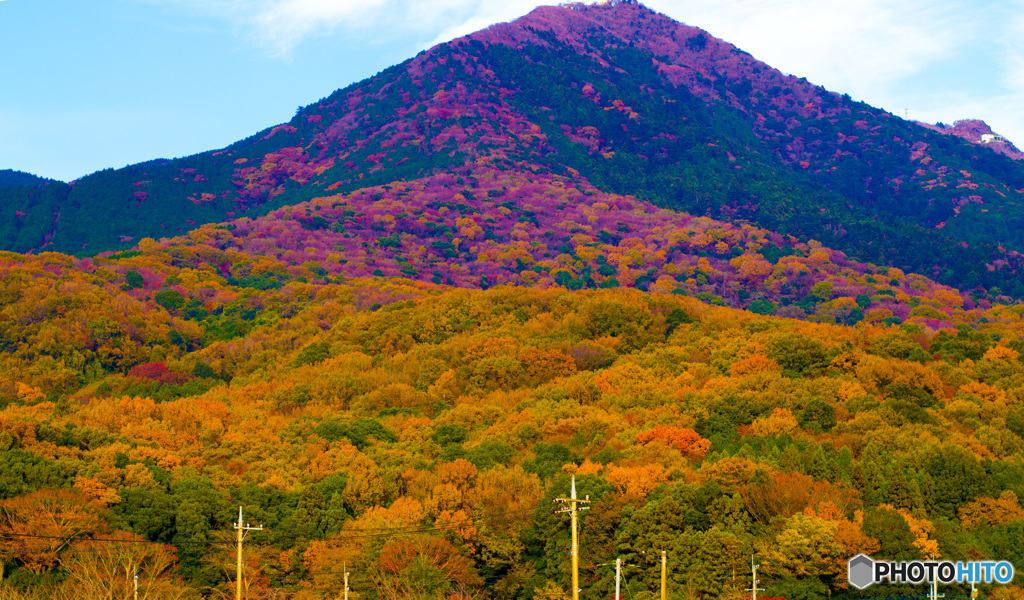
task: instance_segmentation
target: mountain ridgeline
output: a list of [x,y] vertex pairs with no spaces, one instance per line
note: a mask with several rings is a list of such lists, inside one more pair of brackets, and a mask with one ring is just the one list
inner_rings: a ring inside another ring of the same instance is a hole
[[732,45],[629,1],[608,4],[542,7],[521,18],[439,46],[299,110],[292,120],[223,149],[174,160],[159,160],[93,174],[75,182],[0,189],[2,211],[18,215],[0,225],[4,249],[20,252],[50,250],[82,255],[129,248],[145,237],[171,237],[207,223],[254,216],[321,196],[436,175],[469,165],[478,170],[523,170],[584,180],[606,192],[632,195],[661,207],[727,221],[745,222],[841,250],[854,259],[924,274],[942,283],[990,294],[1024,297],[1023,248],[1024,164],[968,141],[934,131],[773,69]]
[[47,183],[47,179],[23,172],[9,169],[0,170],[0,187],[8,187],[27,186]]

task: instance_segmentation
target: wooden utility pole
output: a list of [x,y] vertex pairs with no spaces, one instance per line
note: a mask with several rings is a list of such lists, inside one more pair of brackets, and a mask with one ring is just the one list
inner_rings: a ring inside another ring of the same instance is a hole
[[667,558],[666,551],[661,551],[661,600],[667,600]]
[[261,531],[263,528],[261,524],[259,527],[251,527],[247,524],[243,523],[243,517],[242,508],[240,505],[238,522],[233,526],[237,531],[237,552],[236,575],[236,600],[242,600],[242,549],[245,533],[249,531]]
[[571,493],[569,498],[561,498],[555,499],[555,502],[568,505],[555,511],[556,514],[568,512],[571,516],[572,538],[571,554],[572,570],[572,596],[573,600],[579,600],[579,579],[578,575],[579,557],[578,524],[578,511],[585,510],[590,507],[577,505],[581,504],[585,504],[589,503],[589,495],[584,499],[577,499],[575,481],[575,477],[573,474],[571,482]]

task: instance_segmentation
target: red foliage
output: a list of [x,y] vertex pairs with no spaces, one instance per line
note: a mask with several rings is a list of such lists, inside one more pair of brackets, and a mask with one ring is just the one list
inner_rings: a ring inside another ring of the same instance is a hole
[[660,426],[637,436],[638,443],[645,444],[654,440],[660,440],[676,448],[691,458],[698,460],[703,458],[710,449],[710,441],[702,437],[695,431],[691,429],[666,426]]
[[168,370],[165,363],[144,363],[131,368],[128,373],[128,377],[132,377],[151,380],[167,384],[174,384],[183,383],[191,379],[189,375]]

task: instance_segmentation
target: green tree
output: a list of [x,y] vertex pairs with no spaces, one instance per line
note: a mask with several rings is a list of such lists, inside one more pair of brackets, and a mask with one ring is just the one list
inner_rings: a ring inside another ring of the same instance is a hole
[[131,530],[149,540],[167,540],[173,538],[175,534],[175,521],[177,508],[174,498],[163,489],[154,489],[139,487],[129,487],[118,490],[121,501],[112,507],[112,512],[121,517]]
[[63,487],[68,484],[57,462],[47,458],[41,457],[32,452],[18,448],[0,452],[0,499],[11,498],[42,489]]
[[557,473],[561,472],[563,465],[573,462],[574,458],[570,450],[564,444],[539,442],[532,447],[536,457],[532,460],[521,463],[525,471],[535,473],[543,480],[548,478]]
[[126,282],[129,289],[140,289],[144,287],[144,281],[141,275],[135,270],[130,270],[125,273]]
[[765,315],[774,315],[777,310],[777,305],[771,301],[761,298],[756,300],[755,300],[748,306],[748,310],[756,314]]
[[920,558],[920,552],[912,545],[915,539],[906,520],[894,510],[876,507],[865,511],[862,526],[862,530],[865,535],[878,539],[881,545],[880,556],[888,560],[911,560]]
[[783,369],[783,373],[792,376],[803,376],[819,374],[828,364],[826,352],[822,343],[817,340],[805,337],[796,333],[783,333],[770,338],[768,345],[768,357],[776,361]]
[[185,305],[185,301],[181,293],[176,290],[160,290],[154,296],[154,301],[159,305],[170,311],[176,310],[181,308]]
[[939,516],[954,518],[959,507],[981,495],[991,495],[991,487],[987,473],[977,459],[968,450],[955,446],[945,446],[931,454],[925,465],[925,471],[933,481],[927,497],[930,511]]
[[297,367],[304,365],[316,364],[330,357],[330,343],[326,341],[312,343],[304,347],[295,358],[293,365]]
[[813,398],[808,403],[806,407],[799,413],[798,422],[801,427],[818,431],[830,431],[836,424],[835,411],[832,405],[819,398]]

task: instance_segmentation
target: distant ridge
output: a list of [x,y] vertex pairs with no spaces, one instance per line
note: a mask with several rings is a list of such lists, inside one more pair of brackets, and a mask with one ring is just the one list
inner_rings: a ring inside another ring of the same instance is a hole
[[30,186],[48,182],[52,180],[21,171],[8,169],[0,170],[0,186]]

